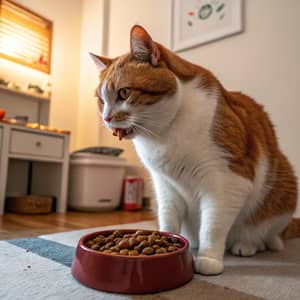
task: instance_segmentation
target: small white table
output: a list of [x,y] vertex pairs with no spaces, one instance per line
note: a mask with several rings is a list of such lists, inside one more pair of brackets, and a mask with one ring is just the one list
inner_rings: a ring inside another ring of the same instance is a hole
[[[20,194],[26,194],[29,185],[32,194],[41,195],[48,195],[56,198],[56,212],[65,212],[67,205],[68,172],[69,168],[69,132],[59,133],[44,130],[28,128],[24,126],[8,124],[4,122],[0,122],[0,215],[4,214],[5,200],[6,196]],[[31,170],[31,178],[28,178],[29,165]]]

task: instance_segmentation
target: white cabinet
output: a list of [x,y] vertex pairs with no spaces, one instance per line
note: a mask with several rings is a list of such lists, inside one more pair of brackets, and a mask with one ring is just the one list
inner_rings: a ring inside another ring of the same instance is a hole
[[7,149],[5,141],[5,128],[4,124],[0,123],[0,216],[3,212],[6,183],[7,163],[8,159],[7,154]]
[[[13,194],[26,193],[26,188],[30,182],[32,194],[43,195],[52,195],[56,200],[56,212],[65,212],[67,204],[67,190],[69,162],[69,133],[62,134],[2,123],[0,121],[0,215],[4,213],[5,198]],[[28,178],[29,163],[31,170],[30,174],[31,178]]]
[[2,139],[3,133],[3,129],[1,125],[0,128],[0,176],[1,174],[1,157],[2,147],[2,143],[3,137]]
[[64,142],[64,138],[51,135],[46,135],[45,133],[39,132],[33,133],[15,129],[11,131],[10,149],[10,153],[17,154],[35,156],[42,156],[58,158],[63,158]]
[[0,127],[0,153],[2,150],[2,136],[3,132],[2,134],[3,130],[1,126]]

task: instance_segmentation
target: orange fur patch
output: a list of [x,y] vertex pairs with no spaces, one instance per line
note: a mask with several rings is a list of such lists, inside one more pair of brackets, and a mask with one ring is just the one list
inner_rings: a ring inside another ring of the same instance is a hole
[[264,111],[262,106],[249,97],[240,93],[232,92],[226,92],[224,98],[219,101],[215,124],[213,131],[213,136],[218,145],[225,149],[232,157],[229,161],[231,170],[248,179],[254,180],[255,171],[259,158],[263,155],[267,158],[269,164],[266,185],[271,188],[261,205],[247,222],[251,224],[256,224],[264,221],[270,218],[288,213],[292,213],[295,210],[297,201],[297,181],[292,168],[285,156],[281,152],[278,146],[277,139],[271,122],[268,116]]
[[300,238],[300,218],[294,218],[292,221],[284,231],[281,236],[283,239]]
[[100,73],[100,85],[105,78],[107,90],[117,92],[120,88],[130,87],[132,91],[132,94],[127,104],[136,105],[150,105],[160,100],[163,95],[171,95],[175,93],[177,89],[176,78],[172,72],[168,69],[164,63],[160,63],[155,67],[150,66],[152,65],[131,60],[129,53],[128,55],[124,55],[113,60],[110,66]]
[[130,114],[127,112],[126,112],[121,111],[113,115],[113,120],[116,121],[120,121],[118,122],[124,121],[128,118]]

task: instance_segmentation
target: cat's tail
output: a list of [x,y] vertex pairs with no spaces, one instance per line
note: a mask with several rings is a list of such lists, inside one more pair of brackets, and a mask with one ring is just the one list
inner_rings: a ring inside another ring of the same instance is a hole
[[281,235],[283,239],[287,239],[300,238],[300,218],[293,218],[291,222],[288,225]]

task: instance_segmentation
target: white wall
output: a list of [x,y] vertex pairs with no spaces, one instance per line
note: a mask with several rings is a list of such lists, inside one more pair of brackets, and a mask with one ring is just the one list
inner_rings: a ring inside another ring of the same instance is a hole
[[[244,9],[245,31],[241,34],[188,50],[180,53],[184,58],[208,68],[217,76],[227,89],[240,90],[248,94],[265,106],[275,124],[281,147],[288,156],[293,164],[299,177],[300,174],[300,141],[295,135],[300,125],[300,94],[298,88],[300,82],[298,73],[300,68],[300,61],[299,57],[300,49],[300,20],[299,16],[300,8],[300,0],[294,0],[284,1],[280,0],[245,0]],[[125,0],[111,0],[109,31],[109,55],[116,56],[129,51],[129,34],[131,26],[136,23],[143,25],[152,35],[155,40],[169,47],[171,34],[171,0]],[[134,151],[130,144],[122,143],[126,147],[129,160],[136,164]],[[117,141],[101,131],[102,138],[110,144],[119,145]]]
[[172,2],[169,0],[160,1],[162,0],[124,0],[126,1],[118,0],[111,0],[110,3],[109,28],[108,54],[113,57],[129,51],[129,35],[131,27],[135,24],[139,24],[143,26],[155,37],[156,41],[159,41],[167,46],[170,46],[171,37],[170,33],[171,29],[171,6]]
[[76,143],[76,147],[79,148],[90,146],[96,146],[99,142],[99,133],[101,124],[98,114],[97,104],[95,96],[95,89],[98,84],[98,72],[94,64],[89,55],[89,52],[104,55],[104,34],[105,20],[104,13],[106,5],[105,0],[84,0],[82,4],[82,16],[81,39],[80,66],[78,113],[78,130]]
[[[49,1],[35,0],[17,0],[18,3],[32,10],[53,21],[52,60],[51,76],[52,88],[52,93],[49,124],[50,126],[71,131],[71,150],[75,147],[77,132],[78,93],[79,71],[80,38],[81,20],[81,0],[53,0]],[[45,79],[45,74],[19,65],[14,64],[5,62],[0,65],[1,67],[5,66],[18,77],[32,78],[32,80],[36,81]]]

